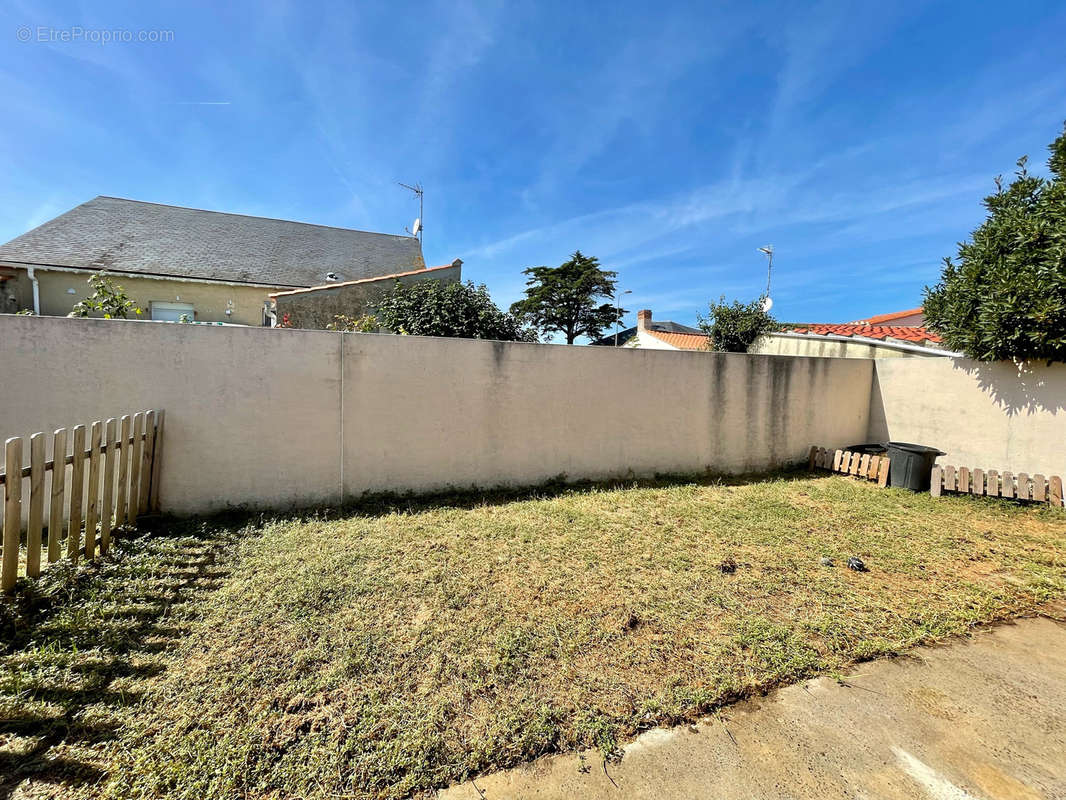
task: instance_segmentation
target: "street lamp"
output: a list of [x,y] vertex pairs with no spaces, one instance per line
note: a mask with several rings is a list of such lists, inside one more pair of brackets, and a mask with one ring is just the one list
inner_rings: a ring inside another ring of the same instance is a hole
[[[618,345],[618,341],[620,321],[620,298],[617,292],[615,293],[616,305],[616,315],[614,345],[617,349]],[[620,294],[625,295],[632,294],[632,290],[626,290]]]

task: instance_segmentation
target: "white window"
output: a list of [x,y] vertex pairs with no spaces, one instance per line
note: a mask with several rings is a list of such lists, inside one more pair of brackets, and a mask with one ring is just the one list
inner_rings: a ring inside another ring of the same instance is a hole
[[194,306],[191,304],[181,303],[152,301],[150,305],[151,317],[152,320],[170,321],[177,322],[183,315],[187,317],[190,322],[195,320]]

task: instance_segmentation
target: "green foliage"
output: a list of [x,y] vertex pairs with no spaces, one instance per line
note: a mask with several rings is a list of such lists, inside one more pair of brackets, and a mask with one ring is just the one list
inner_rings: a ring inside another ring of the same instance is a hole
[[16,315],[31,316],[35,315],[34,310],[26,308],[28,309],[22,309],[16,312]]
[[502,341],[537,341],[535,332],[524,326],[514,315],[501,311],[492,300],[485,285],[475,285],[470,281],[447,284],[434,280],[426,280],[407,285],[397,283],[394,289],[374,304],[376,320],[381,326],[400,334],[483,339]]
[[746,304],[735,300],[732,304],[727,304],[723,295],[717,303],[709,303],[709,318],[698,317],[699,327],[709,336],[708,343],[710,349],[727,352],[747,352],[759,338],[777,329],[778,323],[763,307],[765,296]]
[[983,224],[973,232],[971,241],[960,243],[956,261],[946,257],[940,284],[925,289],[924,314],[926,325],[941,335],[948,347],[980,361],[1010,360],[1020,362],[1029,360],[1066,361],[1066,129],[1050,146],[1050,180],[1031,175],[1026,169],[1026,157],[1019,160],[1015,179],[1005,188],[1001,177],[995,178],[996,192],[983,200],[989,214]]
[[627,312],[623,309],[617,309],[613,303],[597,303],[598,298],[614,298],[617,272],[601,270],[597,258],[584,255],[577,250],[570,259],[558,267],[537,266],[526,269],[523,274],[528,276],[525,299],[511,305],[511,312],[527,321],[535,328],[546,333],[559,332],[566,337],[567,344],[572,344],[580,335],[594,340],[602,337],[604,330],[614,324]]
[[378,320],[374,315],[366,314],[356,317],[341,314],[339,315],[334,315],[334,320],[326,325],[326,330],[349,332],[361,332],[365,333],[378,331],[381,326]]
[[138,315],[142,315],[142,310],[136,307],[123,288],[112,281],[105,273],[94,273],[87,281],[94,291],[88,298],[77,303],[67,317],[88,317],[95,312],[100,313],[106,319],[118,318],[125,319],[131,310]]

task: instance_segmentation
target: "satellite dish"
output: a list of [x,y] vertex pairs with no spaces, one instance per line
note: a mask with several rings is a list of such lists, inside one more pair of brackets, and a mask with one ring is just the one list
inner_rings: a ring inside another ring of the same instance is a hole
[[769,312],[773,305],[772,299],[768,295],[763,300],[762,307],[763,312]]
[[422,228],[421,218],[416,218],[412,226],[412,236],[418,236]]

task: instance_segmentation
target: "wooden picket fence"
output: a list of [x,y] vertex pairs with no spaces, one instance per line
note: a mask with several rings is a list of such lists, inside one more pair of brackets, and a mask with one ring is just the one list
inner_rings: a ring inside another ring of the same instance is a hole
[[[158,490],[162,443],[163,410],[152,410],[90,423],[88,448],[85,425],[73,427],[71,451],[67,450],[67,428],[55,430],[51,459],[46,459],[46,435],[39,432],[29,437],[29,466],[23,467],[24,437],[7,438],[5,446],[5,469],[0,475],[4,498],[3,537],[0,574],[0,589],[7,592],[15,585],[19,573],[22,536],[23,478],[29,478],[26,536],[25,574],[33,579],[40,574],[43,551],[50,565],[64,556],[74,562],[82,555],[91,560],[97,553],[107,554],[114,528],[135,525],[139,515],[149,510],[158,511]],[[49,500],[47,526],[44,514],[46,496]],[[47,492],[45,477],[50,472],[51,478]],[[66,466],[71,466],[68,486]]]
[[1057,508],[1063,508],[1063,482],[1061,476],[1053,475],[1048,478],[1038,473],[1030,476],[1026,473],[1013,474],[1009,471],[985,470],[978,468],[972,470],[967,467],[956,467],[952,465],[937,465],[932,468],[930,490],[931,496],[939,496],[945,492],[976,495],[1045,503]]
[[888,485],[890,459],[886,456],[863,454],[841,449],[832,450],[813,446],[809,450],[808,465],[809,469],[825,469],[830,471],[849,475],[876,482],[882,488]]

